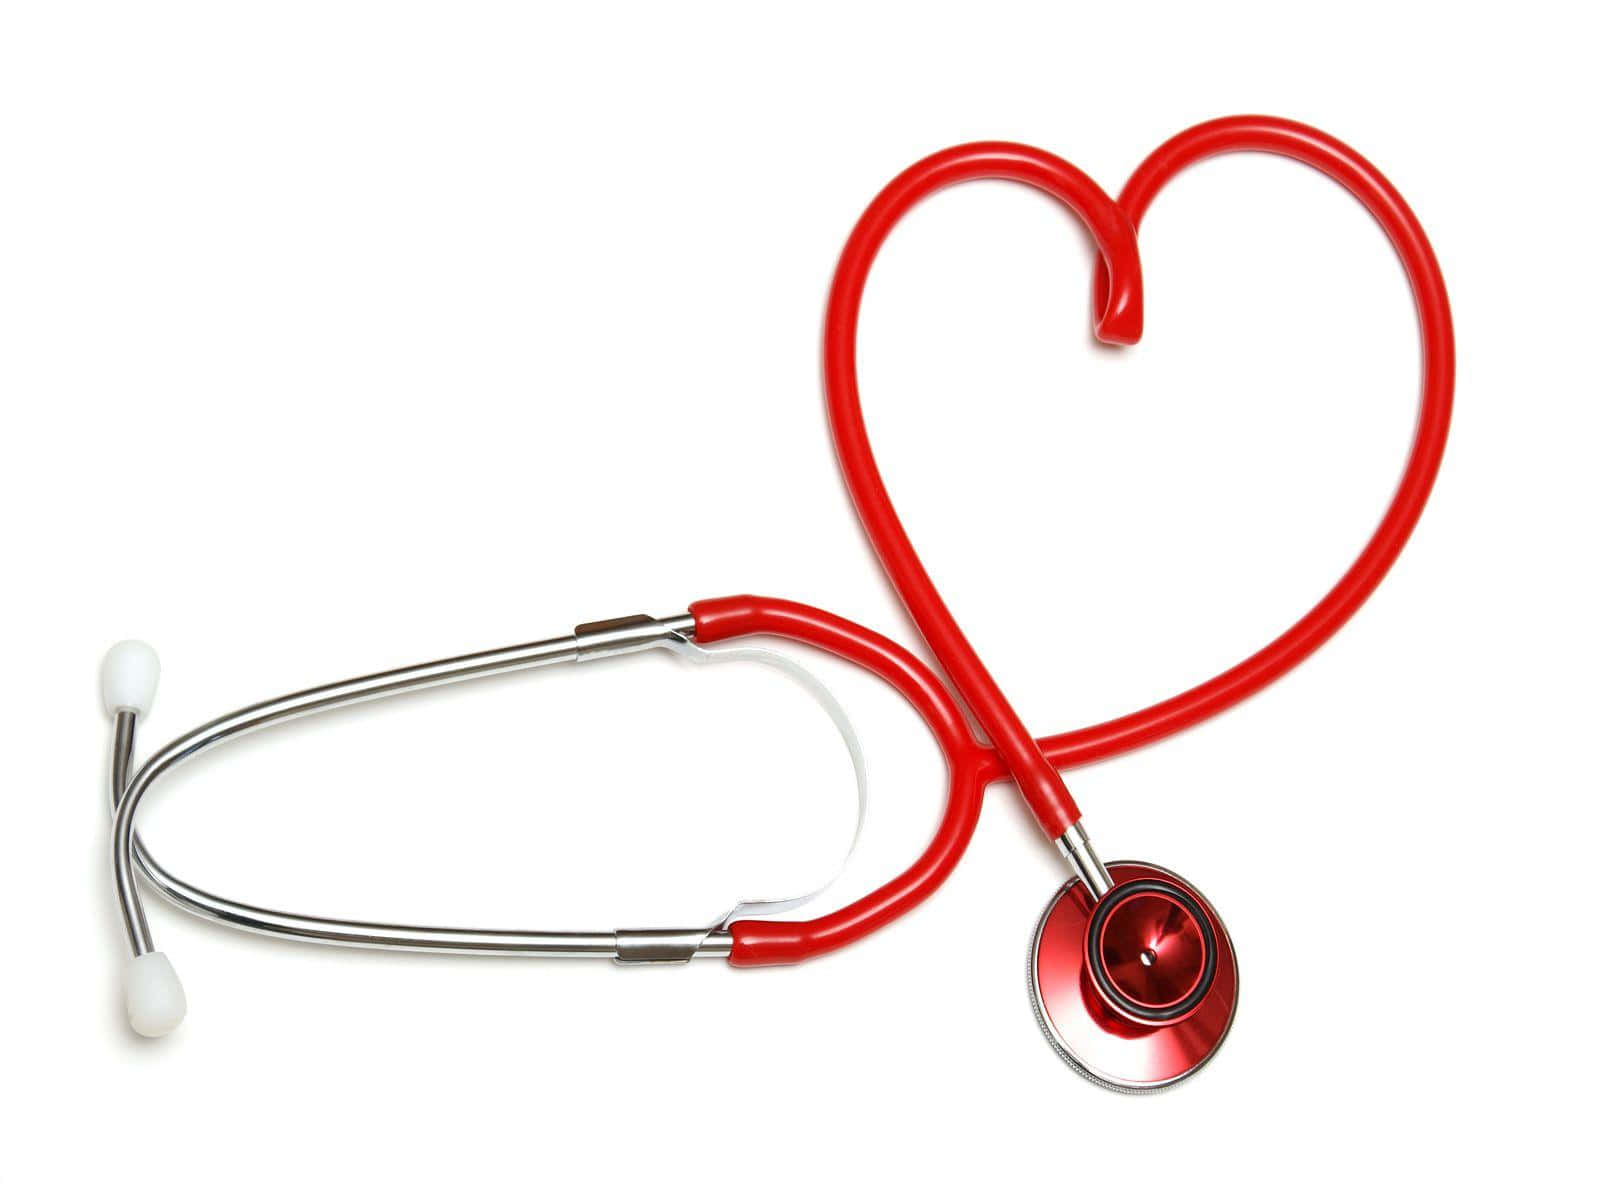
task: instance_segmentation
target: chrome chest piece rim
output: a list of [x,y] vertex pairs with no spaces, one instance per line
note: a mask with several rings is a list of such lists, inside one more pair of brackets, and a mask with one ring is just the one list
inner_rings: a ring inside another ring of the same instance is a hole
[[1147,1024],[1130,1021],[1102,999],[1088,966],[1088,934],[1093,910],[1080,880],[1074,879],[1054,893],[1037,922],[1028,948],[1027,983],[1035,1020],[1057,1055],[1081,1076],[1102,1087],[1120,1093],[1141,1094],[1169,1089],[1195,1074],[1212,1059],[1226,1038],[1236,1013],[1238,993],[1237,961],[1227,929],[1203,895],[1183,878],[1151,863],[1119,860],[1106,868],[1119,889],[1143,883],[1162,893],[1170,889],[1181,893],[1205,918],[1214,956],[1207,965],[1206,995],[1179,1019]]

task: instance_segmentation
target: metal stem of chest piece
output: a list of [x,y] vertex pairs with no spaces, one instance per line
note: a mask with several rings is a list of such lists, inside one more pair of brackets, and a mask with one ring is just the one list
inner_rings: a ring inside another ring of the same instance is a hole
[[1081,821],[1073,824],[1055,841],[1061,853],[1071,862],[1092,898],[1098,900],[1111,890],[1113,884],[1109,874],[1092,845]]

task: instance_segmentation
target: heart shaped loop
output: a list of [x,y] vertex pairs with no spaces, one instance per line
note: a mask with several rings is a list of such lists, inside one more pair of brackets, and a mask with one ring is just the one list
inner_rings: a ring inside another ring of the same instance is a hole
[[1054,838],[1078,820],[1078,809],[1066,786],[1026,729],[958,626],[919,559],[893,507],[872,454],[860,408],[856,363],[856,335],[862,294],[872,264],[886,237],[905,213],[928,195],[952,184],[977,179],[1003,179],[1031,184],[1062,202],[1084,221],[1102,257],[1108,280],[1097,309],[1096,335],[1105,342],[1132,344],[1142,330],[1142,279],[1133,225],[1119,207],[1083,171],[1044,151],[1015,143],[983,142],[954,147],[927,157],[901,173],[877,196],[854,227],[836,269],[825,319],[824,374],[831,431],[856,509],[878,556],[924,639],[994,744],[1044,828]]
[[[977,143],[937,153],[906,170],[882,191],[854,228],[835,274],[825,323],[824,378],[834,444],[858,515],[887,574],[926,642],[993,745],[985,765],[985,781],[1012,776],[1048,837],[1059,838],[1079,817],[1077,806],[1057,771],[1125,751],[1172,734],[1222,711],[1280,677],[1326,641],[1372,593],[1402,549],[1424,507],[1442,456],[1449,424],[1454,374],[1453,331],[1444,283],[1427,237],[1403,198],[1375,167],[1343,143],[1308,126],[1274,117],[1240,115],[1198,125],[1164,143],[1134,172],[1115,205],[1083,172],[1043,151],[1008,143]],[[1107,722],[1036,741],[1021,723],[935,589],[890,501],[868,441],[860,407],[855,345],[862,292],[875,255],[895,223],[917,202],[944,185],[975,178],[1005,178],[1033,184],[1069,205],[1088,226],[1101,254],[1095,280],[1096,332],[1103,342],[1137,342],[1142,328],[1142,284],[1135,232],[1152,200],[1172,177],[1201,159],[1233,151],[1267,152],[1291,157],[1328,175],[1361,201],[1387,235],[1406,271],[1417,307],[1422,344],[1421,411],[1405,472],[1381,522],[1355,561],[1312,609],[1266,646],[1217,676],[1166,700]]]

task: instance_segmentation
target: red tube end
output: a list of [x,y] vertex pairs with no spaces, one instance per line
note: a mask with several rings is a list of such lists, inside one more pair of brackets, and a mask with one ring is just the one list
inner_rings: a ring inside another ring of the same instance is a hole
[[1118,345],[1134,345],[1141,339],[1143,328],[1143,313],[1141,291],[1136,285],[1113,292],[1108,303],[1103,307],[1095,328],[1095,334],[1098,340],[1104,343]]

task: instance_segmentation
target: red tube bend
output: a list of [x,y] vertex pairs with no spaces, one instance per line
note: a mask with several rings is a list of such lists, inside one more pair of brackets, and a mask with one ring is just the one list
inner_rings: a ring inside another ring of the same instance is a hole
[[736,596],[691,604],[697,642],[707,644],[736,636],[763,634],[786,638],[833,653],[870,670],[902,693],[927,723],[946,759],[950,775],[946,811],[930,845],[905,872],[862,898],[833,913],[807,921],[744,920],[733,922],[731,963],[742,966],[792,962],[836,949],[885,925],[916,906],[940,886],[962,856],[977,823],[982,789],[977,774],[986,749],[974,740],[960,709],[929,668],[911,653],[881,635],[825,611],[788,601],[754,596]]
[[1137,342],[1142,326],[1141,273],[1133,226],[1124,213],[1087,175],[1063,160],[1035,148],[999,141],[957,146],[925,158],[897,176],[863,213],[845,245],[834,277],[825,320],[824,379],[834,443],[856,510],[880,561],[926,642],[991,740],[1046,833],[1054,839],[1079,818],[1078,809],[1063,780],[1043,754],[960,629],[920,561],[892,505],[873,456],[861,413],[856,364],[856,337],[862,294],[875,256],[897,221],[923,198],[949,185],[975,179],[1004,179],[1031,184],[1067,205],[1087,226],[1100,251],[1108,280],[1097,307],[1096,335],[1106,342]]
[[[1438,471],[1449,428],[1454,381],[1453,327],[1444,281],[1426,234],[1402,196],[1370,162],[1341,142],[1309,126],[1270,116],[1235,116],[1203,123],[1175,136],[1152,153],[1132,174],[1118,200],[1136,228],[1159,191],[1185,168],[1205,158],[1240,150],[1281,154],[1311,166],[1341,184],[1367,208],[1388,237],[1407,275],[1417,311],[1422,352],[1419,418],[1404,473],[1384,515],[1368,543],[1334,586],[1309,612],[1269,644],[1217,676],[1178,695],[1119,718],[1040,740],[1046,756],[1056,769],[1082,765],[1169,736],[1225,710],[1281,677],[1329,639],[1371,595],[1400,553],[1421,514]],[[1007,769],[993,754],[985,770],[986,781],[1003,777]],[[1116,290],[1102,268],[1096,278],[1096,295]]]

